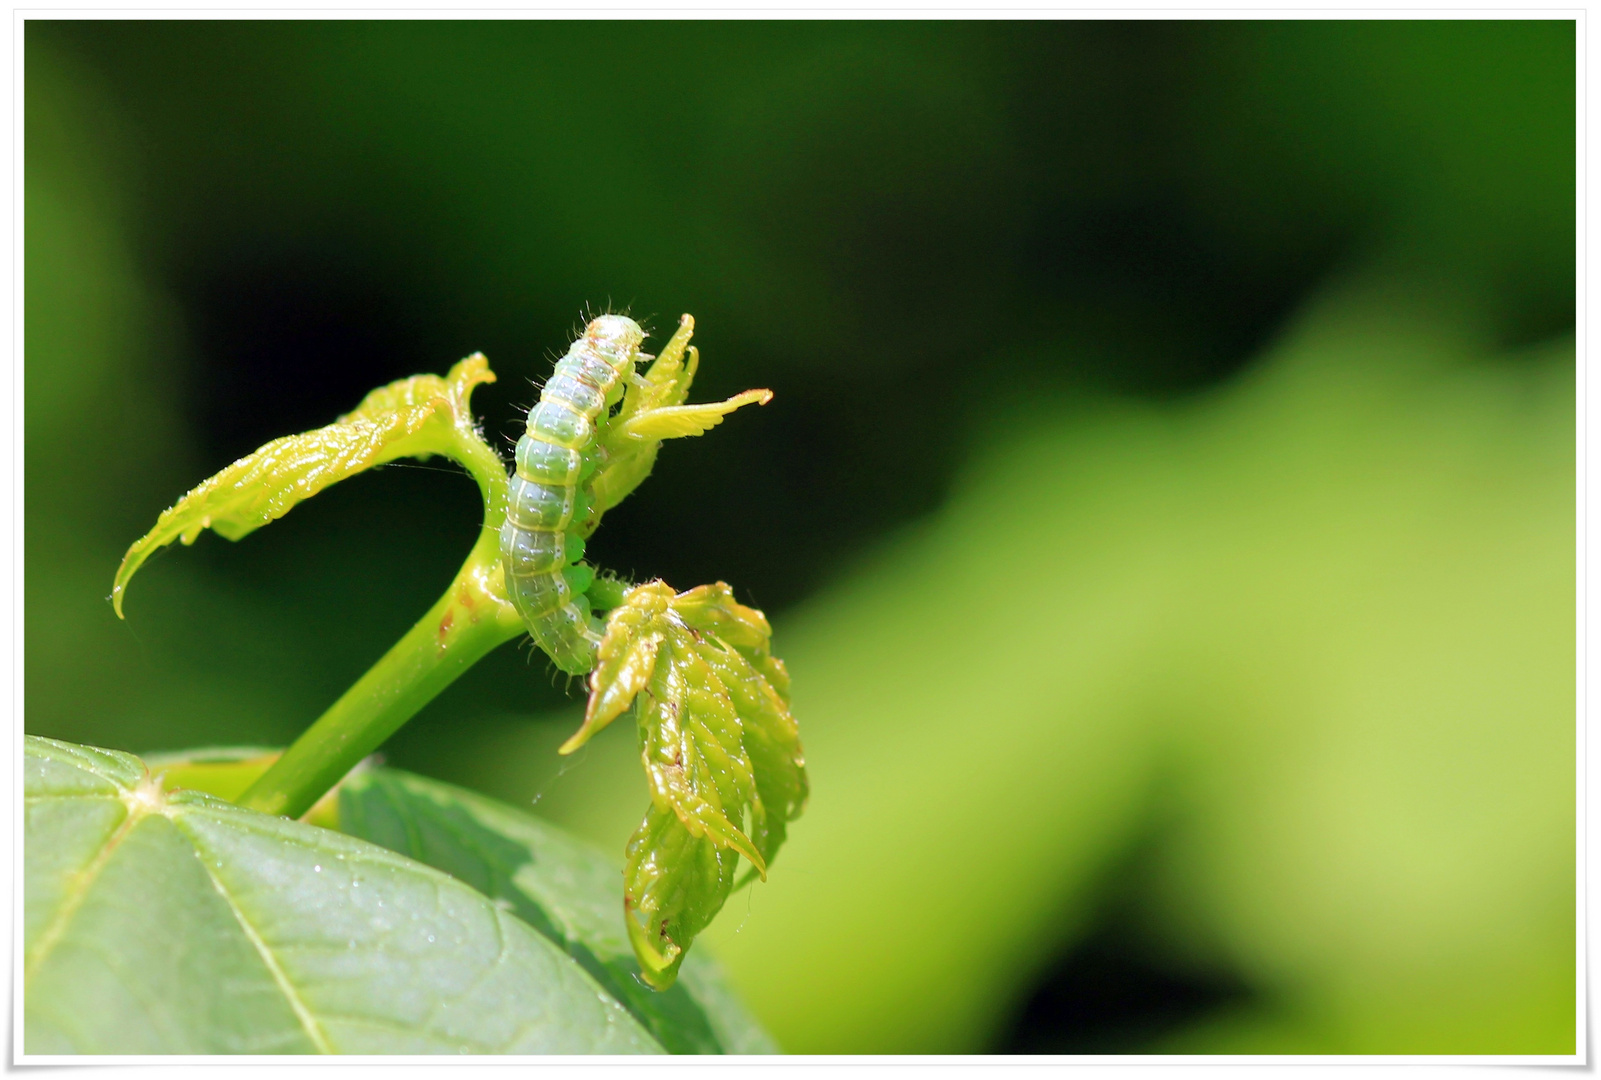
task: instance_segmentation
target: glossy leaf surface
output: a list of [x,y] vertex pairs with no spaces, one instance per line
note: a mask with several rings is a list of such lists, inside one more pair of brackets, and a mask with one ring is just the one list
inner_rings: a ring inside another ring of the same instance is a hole
[[660,989],[671,985],[688,946],[718,912],[734,887],[738,858],[743,856],[762,878],[785,836],[786,824],[803,810],[808,790],[799,734],[787,703],[788,673],[770,651],[770,628],[762,613],[735,602],[726,584],[703,586],[678,595],[658,580],[633,588],[610,614],[591,681],[591,695],[583,727],[562,747],[563,754],[576,750],[636,701],[642,761],[653,805],[628,844],[624,900],[627,928],[645,979]]
[[447,376],[419,375],[374,390],[351,412],[320,429],[275,439],[208,478],[160,515],[153,529],[130,547],[115,577],[112,600],[120,618],[126,585],[152,552],[177,540],[188,546],[208,527],[229,540],[239,540],[329,486],[372,467],[403,457],[445,454],[472,469],[481,465],[470,451],[477,439],[468,402],[475,386],[496,380],[481,353],[456,363]]

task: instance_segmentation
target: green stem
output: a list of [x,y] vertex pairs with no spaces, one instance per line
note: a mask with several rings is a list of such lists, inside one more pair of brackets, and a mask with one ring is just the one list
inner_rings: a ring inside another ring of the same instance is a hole
[[498,534],[507,505],[507,478],[501,460],[470,429],[460,432],[448,455],[465,465],[479,483],[485,506],[484,530],[451,585],[438,601],[377,663],[290,746],[283,756],[237,799],[239,806],[298,819],[362,760],[464,672],[494,648],[524,632],[523,622],[507,599],[500,568]]

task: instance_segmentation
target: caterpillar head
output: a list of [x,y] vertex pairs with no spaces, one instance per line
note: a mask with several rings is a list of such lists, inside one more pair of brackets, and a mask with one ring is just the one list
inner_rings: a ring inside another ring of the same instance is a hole
[[585,340],[595,351],[615,367],[621,368],[624,362],[634,360],[645,335],[638,323],[626,316],[607,314],[590,321],[585,330]]

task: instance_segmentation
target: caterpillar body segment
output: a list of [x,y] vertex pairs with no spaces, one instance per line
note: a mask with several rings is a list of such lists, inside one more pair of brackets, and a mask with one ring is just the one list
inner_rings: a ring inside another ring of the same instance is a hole
[[[656,359],[639,352],[644,330],[627,316],[607,315],[593,320],[561,360],[528,416],[526,432],[517,444],[507,517],[500,533],[500,549],[509,596],[537,644],[569,675],[591,672],[604,628],[592,617],[586,592],[595,579],[591,568],[580,563],[586,541],[604,513],[634,490],[652,470],[661,440],[703,434],[740,406],[771,400],[770,390],[750,390],[721,402],[685,405],[698,363],[697,351],[688,345],[695,323],[687,314]],[[655,362],[641,375],[637,365],[653,358]]]
[[501,554],[510,598],[537,643],[565,673],[584,674],[592,668],[601,633],[584,592],[593,577],[588,567],[576,565],[584,553],[583,527],[591,516],[592,496],[586,486],[605,456],[596,435],[634,375],[644,334],[636,322],[623,316],[607,315],[593,320],[562,359],[529,414],[525,433],[518,442],[507,516],[501,531]]

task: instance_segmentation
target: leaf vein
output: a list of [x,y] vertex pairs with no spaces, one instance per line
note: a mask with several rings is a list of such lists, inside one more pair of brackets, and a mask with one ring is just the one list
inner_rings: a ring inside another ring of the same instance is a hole
[[87,866],[74,875],[69,892],[64,898],[54,917],[36,942],[33,955],[26,963],[24,977],[24,990],[65,933],[68,925],[77,913],[93,884],[109,861],[110,857],[136,825],[149,811],[140,803],[129,806],[127,800],[123,800],[127,816]]
[[224,901],[240,926],[247,939],[253,946],[314,1046],[322,1055],[335,1053],[320,1025],[283,970],[273,952],[247,917],[235,899],[202,856],[200,862],[212,884]]

